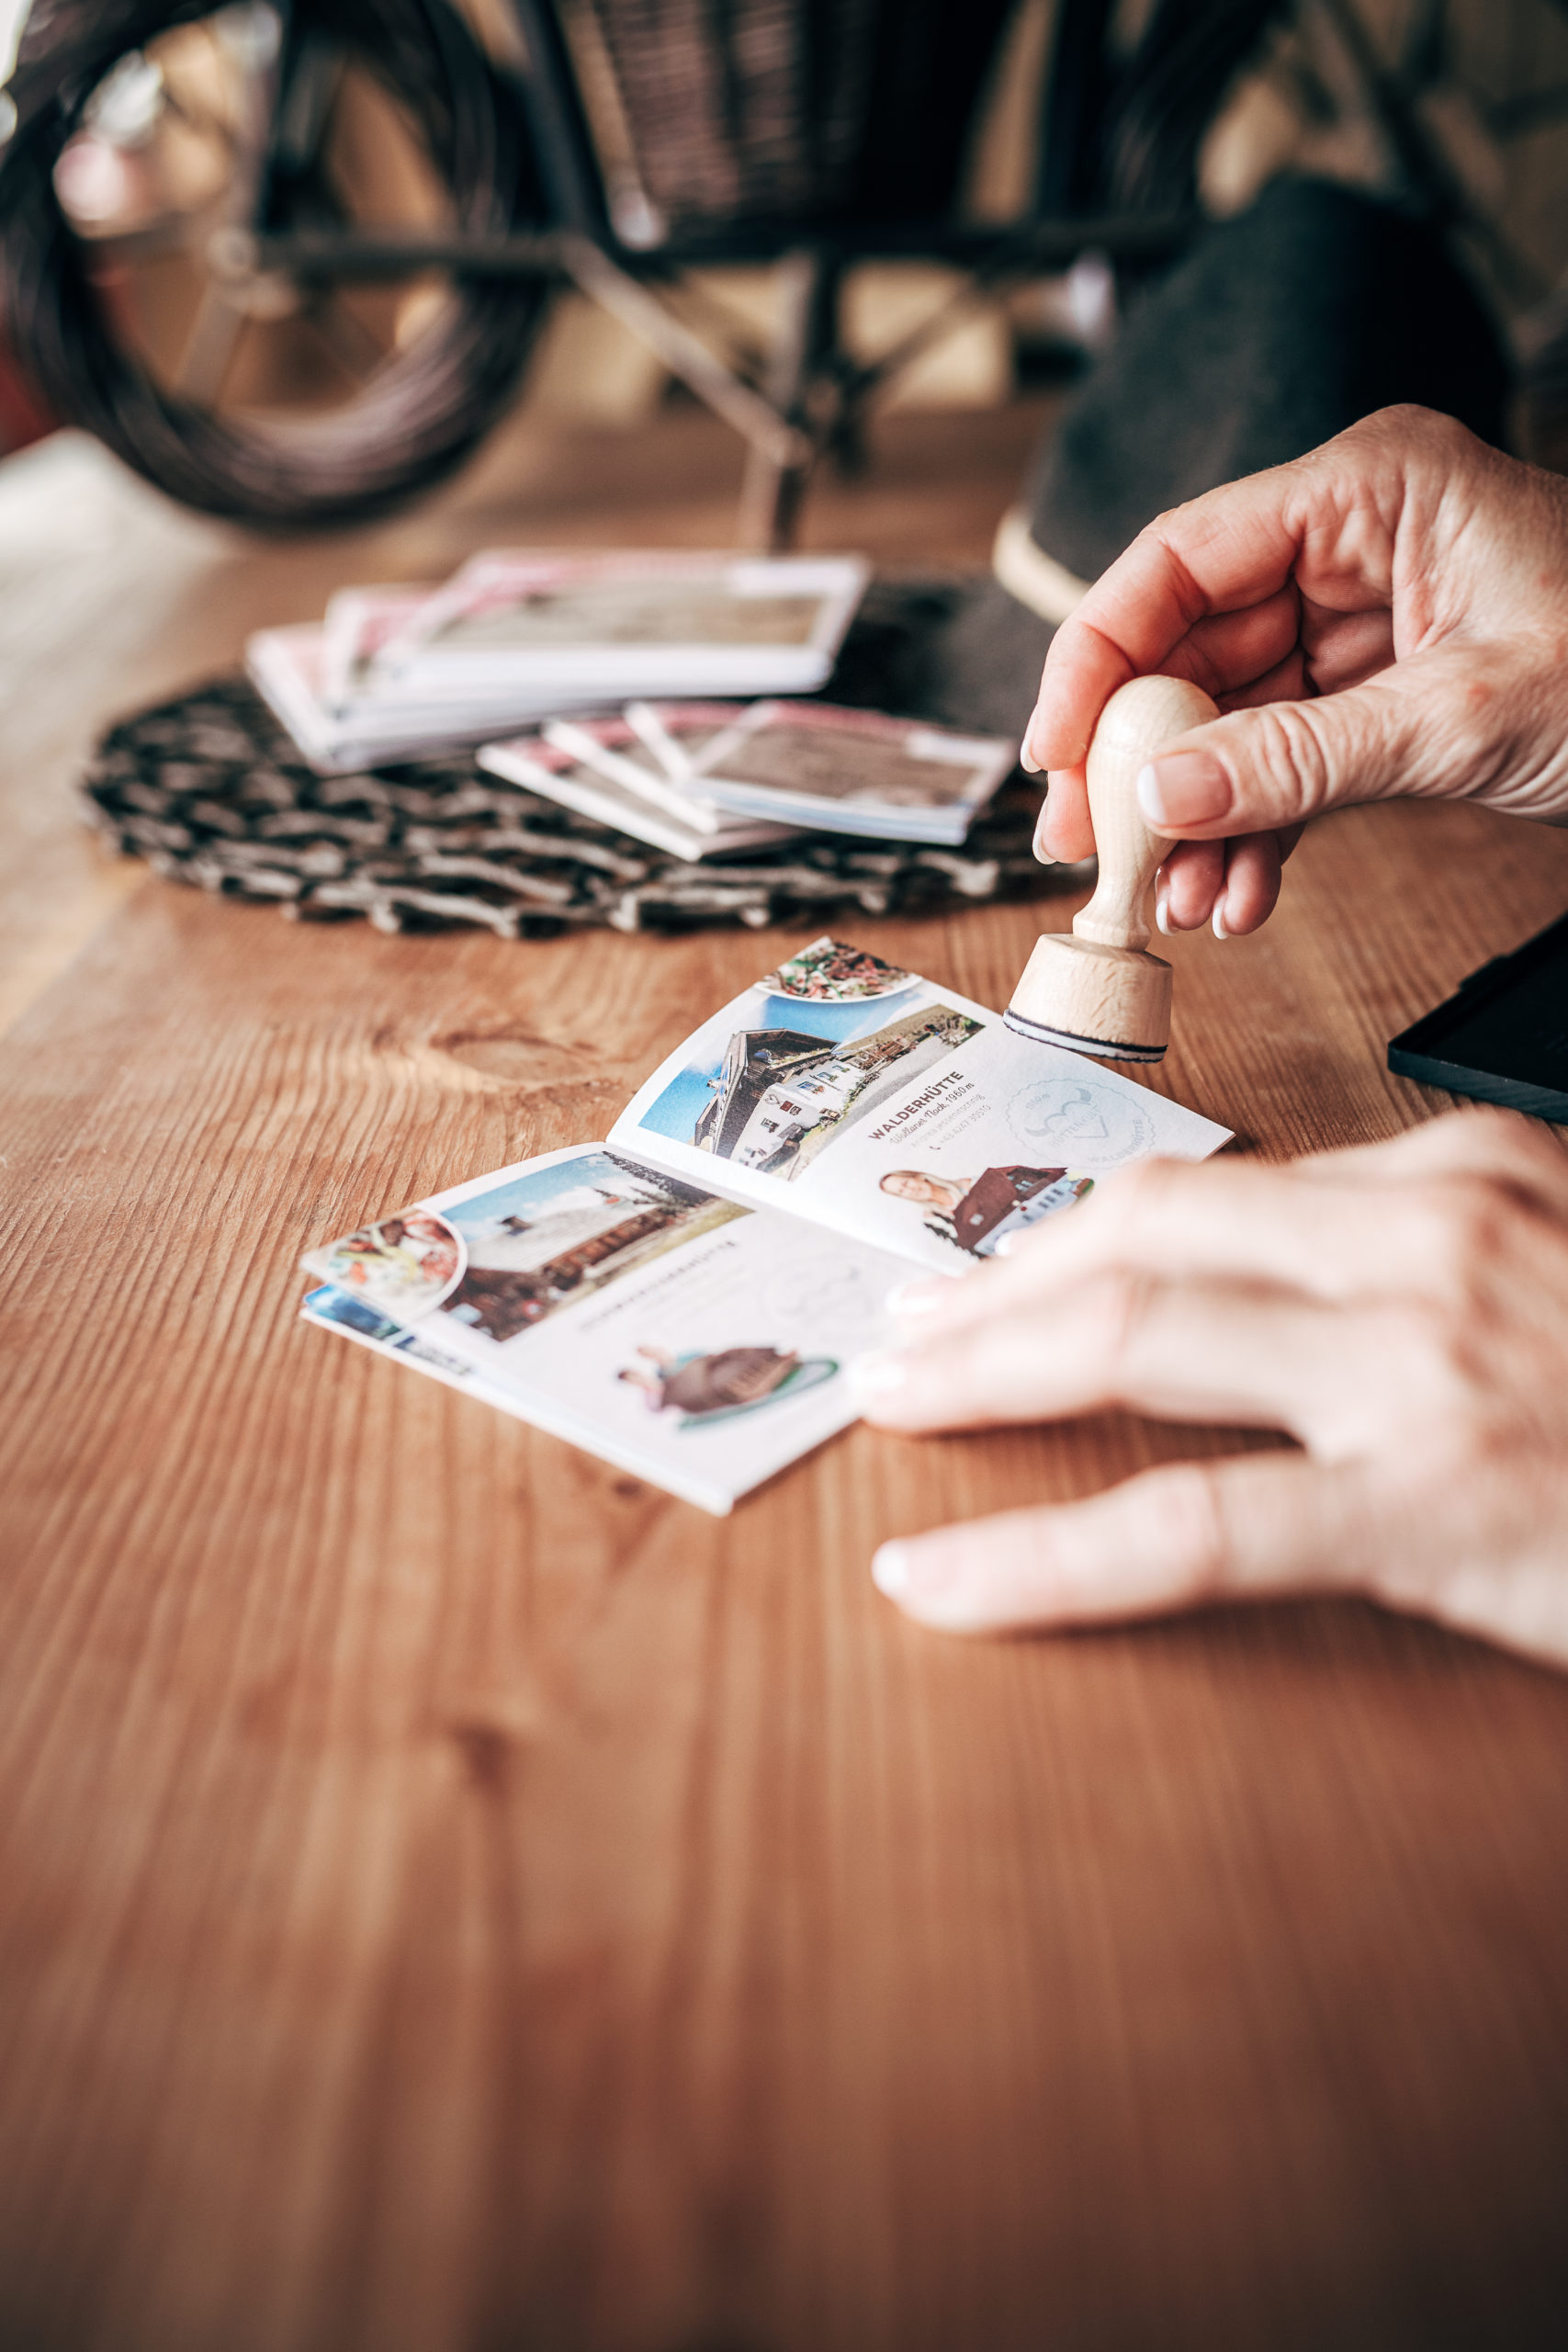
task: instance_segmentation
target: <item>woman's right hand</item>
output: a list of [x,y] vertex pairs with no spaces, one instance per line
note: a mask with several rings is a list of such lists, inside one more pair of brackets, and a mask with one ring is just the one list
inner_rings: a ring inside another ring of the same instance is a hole
[[1348,1589],[1568,1667],[1568,1157],[1548,1130],[1509,1114],[1477,1110],[1436,1120],[1397,1139],[1279,1166],[1145,1160],[1117,1173],[1082,1206],[1019,1236],[1003,1261],[903,1286],[897,1297],[907,1344],[856,1368],[867,1418],[908,1433],[1133,1409],[1173,1421],[1237,1423],[1287,1430],[1302,1450],[1163,1464],[1098,1495],[925,1532],[883,1546],[874,1570],[881,1589],[923,1623],[955,1633],[1091,1623],[1272,1593]]
[[1139,776],[1140,800],[1148,821],[1180,841],[1162,871],[1161,922],[1177,930],[1213,921],[1220,936],[1256,930],[1277,899],[1281,865],[1305,820],[1340,804],[1405,796],[1458,798],[1554,823],[1568,823],[1568,482],[1496,453],[1448,417],[1404,406],[1368,418],[1305,458],[1216,490],[1155,520],[1099,581],[1052,641],[1024,751],[1051,778],[1036,841],[1041,855],[1076,860],[1094,849],[1083,768],[1103,704],[1130,677],[1159,672],[1190,677],[1219,702],[1222,718],[1173,741]]

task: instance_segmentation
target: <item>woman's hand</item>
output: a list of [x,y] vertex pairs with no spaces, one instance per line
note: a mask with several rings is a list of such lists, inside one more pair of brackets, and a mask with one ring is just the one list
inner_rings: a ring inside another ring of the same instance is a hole
[[1132,676],[1159,672],[1190,677],[1213,695],[1225,716],[1175,741],[1140,776],[1140,802],[1150,823],[1182,841],[1163,869],[1157,902],[1162,928],[1192,929],[1213,917],[1219,936],[1257,929],[1277,900],[1280,867],[1305,820],[1337,804],[1408,795],[1459,798],[1550,821],[1568,823],[1568,482],[1499,455],[1447,417],[1405,406],[1373,415],[1302,459],[1222,488],[1155,520],[1103,576],[1053,639],[1024,748],[1026,762],[1052,772],[1035,845],[1043,857],[1079,859],[1094,848],[1084,780],[1086,750],[1108,696]]
[[916,1283],[898,1296],[908,1344],[859,1369],[864,1410],[886,1429],[923,1431],[1131,1408],[1157,1418],[1287,1430],[1305,1449],[1156,1468],[1088,1500],[1010,1513],[884,1544],[873,1566],[876,1581],[908,1613],[934,1627],[963,1632],[1075,1624],[1283,1591],[1348,1589],[1568,1666],[1568,1155],[1547,1129],[1506,1114],[1476,1111],[1443,1118],[1389,1143],[1279,1166],[1145,1161],[1100,1186],[1084,1205],[1020,1238],[1005,1261],[963,1279]]

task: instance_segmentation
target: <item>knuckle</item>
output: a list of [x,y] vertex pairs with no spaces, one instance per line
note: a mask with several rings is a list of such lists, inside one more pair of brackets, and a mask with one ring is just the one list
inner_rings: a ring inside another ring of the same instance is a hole
[[1316,723],[1306,706],[1292,703],[1267,704],[1247,715],[1255,765],[1272,796],[1282,807],[1309,815],[1326,805],[1332,780],[1330,761]]
[[1106,1384],[1113,1387],[1125,1377],[1150,1313],[1156,1285],[1146,1277],[1127,1267],[1116,1267],[1101,1274],[1095,1283],[1090,1306],[1090,1320]]
[[1199,631],[1201,623],[1166,661],[1169,673],[1186,678],[1214,698],[1228,690],[1230,683],[1218,652],[1205,644]]
[[1424,1186],[1414,1207],[1417,1248],[1437,1282],[1447,1313],[1484,1313],[1495,1297],[1500,1271],[1509,1257],[1517,1206],[1506,1185],[1494,1175],[1481,1172],[1446,1178]]
[[1541,1123],[1520,1113],[1485,1105],[1465,1115],[1464,1122],[1470,1132],[1470,1139],[1479,1143],[1504,1172],[1517,1170],[1528,1176],[1542,1175],[1561,1187],[1568,1182],[1568,1156],[1556,1134]]
[[1133,548],[1140,551],[1156,547],[1189,628],[1201,618],[1208,608],[1208,597],[1193,573],[1182,543],[1189,538],[1193,519],[1205,504],[1224,497],[1224,490],[1206,492],[1201,498],[1160,513],[1139,533]]
[[1230,1166],[1222,1176],[1214,1168],[1153,1155],[1125,1165],[1108,1180],[1097,1181],[1095,1192],[1079,1213],[1084,1231],[1092,1216],[1097,1256],[1108,1261],[1108,1272],[1125,1263],[1150,1262],[1152,1252],[1163,1264],[1187,1227],[1197,1197],[1213,1198],[1216,1182],[1241,1186],[1253,1182],[1252,1173]]
[[1382,1358],[1401,1425],[1432,1434],[1440,1430],[1448,1432],[1444,1449],[1451,1455],[1459,1434],[1493,1422],[1500,1400],[1488,1371],[1494,1317],[1489,1310],[1466,1301],[1455,1285],[1447,1295],[1407,1301],[1387,1311],[1382,1320]]
[[1157,1520],[1160,1545],[1184,1589],[1198,1598],[1224,1591],[1231,1582],[1234,1550],[1225,1513],[1223,1484],[1214,1465],[1197,1462],[1174,1466],[1149,1482],[1147,1498],[1152,1519]]
[[1139,1219],[1168,1196],[1171,1163],[1157,1158],[1143,1158],[1119,1170],[1113,1184],[1104,1187],[1104,1198],[1126,1219]]
[[1506,1151],[1511,1143],[1528,1144],[1540,1134],[1539,1126],[1521,1114],[1495,1105],[1482,1104],[1455,1119],[1450,1131],[1464,1130],[1464,1139],[1472,1141],[1478,1138],[1495,1143]]
[[1451,415],[1406,401],[1382,413],[1391,437],[1418,437],[1434,452],[1440,453],[1475,447],[1475,437]]
[[1179,1206],[1191,1177],[1191,1169],[1180,1161],[1152,1156],[1134,1162],[1118,1172],[1113,1182],[1100,1188],[1107,1212],[1118,1237],[1131,1243],[1138,1241],[1146,1228],[1159,1222],[1173,1206]]
[[1446,1455],[1458,1476],[1457,1484],[1467,1487],[1490,1479],[1498,1470],[1517,1459],[1519,1452],[1518,1432],[1510,1417],[1490,1408],[1490,1401],[1480,1396],[1471,1401],[1473,1408],[1455,1418],[1447,1430]]
[[1424,456],[1452,465],[1482,448],[1475,435],[1452,417],[1414,402],[1393,403],[1359,421],[1340,436],[1342,443],[1363,444],[1380,450],[1387,448],[1403,457],[1417,447]]

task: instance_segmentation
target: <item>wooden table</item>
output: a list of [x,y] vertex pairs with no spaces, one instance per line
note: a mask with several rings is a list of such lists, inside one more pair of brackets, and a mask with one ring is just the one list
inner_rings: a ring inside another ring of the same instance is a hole
[[[77,454],[120,520],[99,567],[107,648],[67,631],[13,710],[10,788],[46,804],[11,862],[14,1024],[0,1046],[0,1191],[6,1239],[0,1483],[0,2345],[154,2352],[1168,2352],[1168,2347],[1517,2347],[1560,2341],[1568,2277],[1568,1680],[1352,1602],[1276,1607],[1076,1638],[965,1645],[915,1631],[868,1584],[874,1542],[979,1509],[1089,1490],[1159,1456],[1241,1442],[1123,1419],[939,1442],[852,1432],[716,1522],[541,1435],[299,1325],[299,1249],[427,1188],[604,1130],[634,1083],[694,1023],[804,933],[503,944],[302,927],[94,864],[65,829],[57,787],[93,718],[231,653],[249,621],[316,606],[329,580],[500,534],[479,490],[356,545],[254,551],[115,484]],[[1383,1041],[1464,973],[1568,903],[1568,838],[1463,811],[1402,808],[1332,820],[1302,846],[1280,914],[1255,942],[1179,942],[1178,1042],[1156,1081],[1269,1153],[1390,1133],[1439,1106],[1383,1069]],[[1060,899],[914,922],[855,923],[869,945],[998,1004]]]

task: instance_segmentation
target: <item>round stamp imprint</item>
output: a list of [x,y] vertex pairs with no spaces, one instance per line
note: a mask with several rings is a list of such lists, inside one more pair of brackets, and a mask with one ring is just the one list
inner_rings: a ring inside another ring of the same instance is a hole
[[1059,1076],[1035,1081],[1013,1093],[1007,1105],[1008,1122],[1020,1141],[1032,1150],[1049,1146],[1052,1155],[1077,1168],[1103,1169],[1136,1157],[1153,1148],[1155,1124],[1140,1103],[1087,1072],[1082,1076]]
[[863,1270],[835,1250],[827,1250],[764,1274],[758,1292],[766,1312],[790,1333],[830,1332],[835,1345],[871,1328],[877,1319],[878,1300],[867,1284]]

